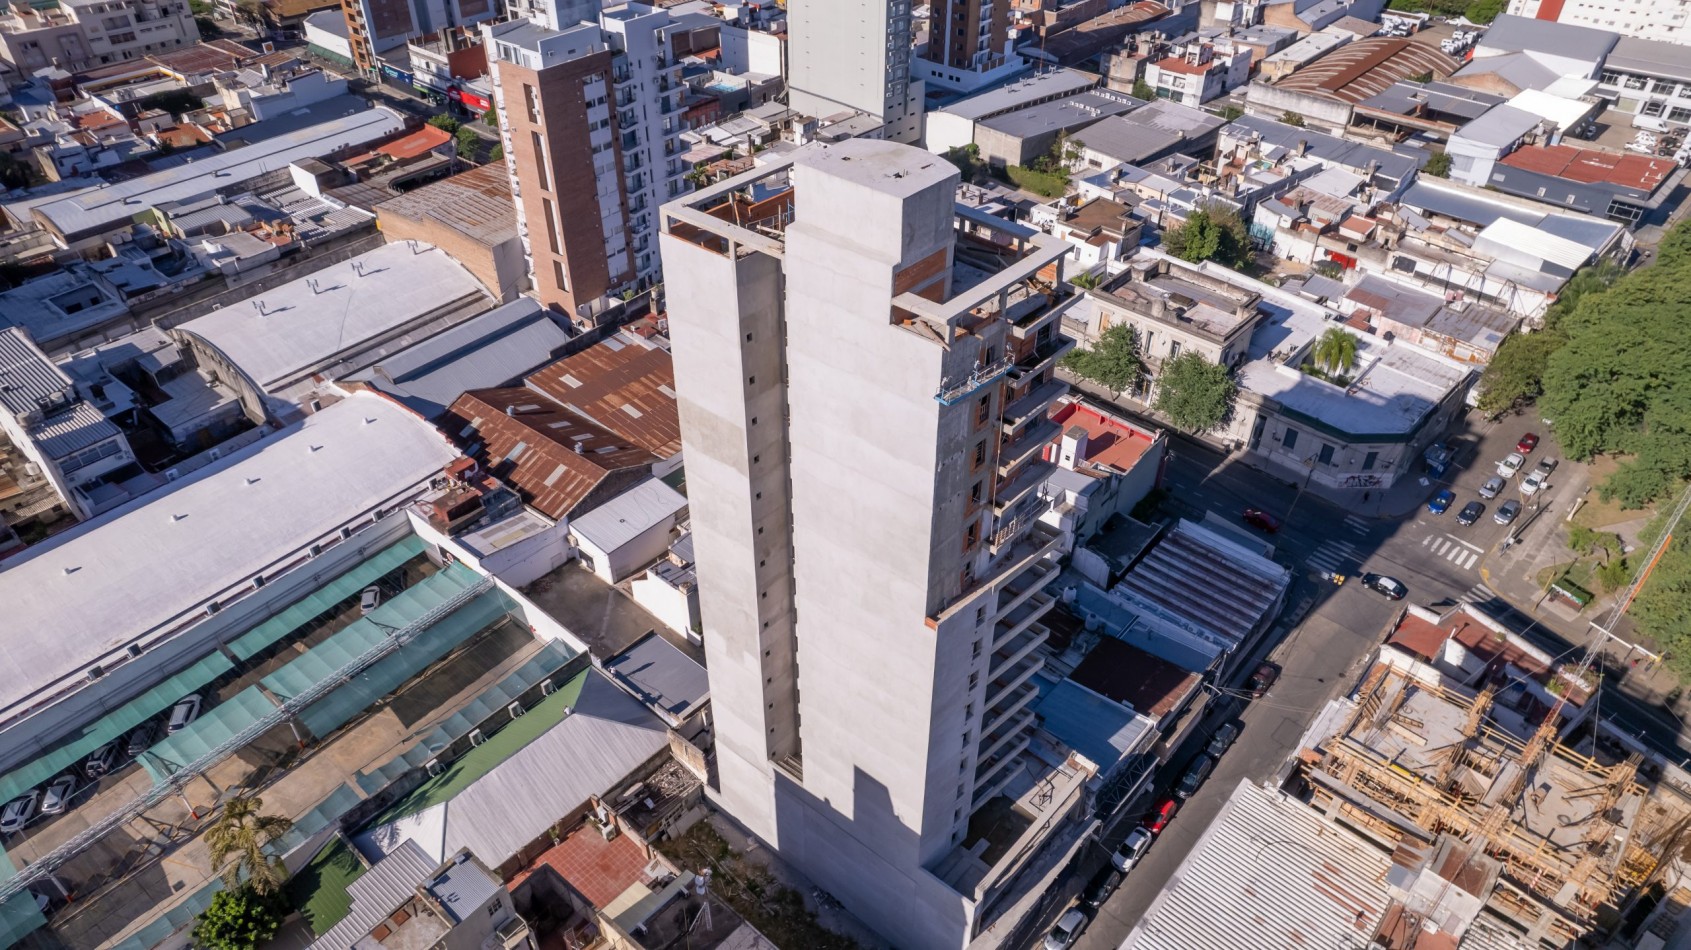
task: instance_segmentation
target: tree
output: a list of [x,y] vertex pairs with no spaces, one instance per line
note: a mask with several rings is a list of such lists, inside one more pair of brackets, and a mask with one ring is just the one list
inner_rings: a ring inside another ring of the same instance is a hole
[[1249,262],[1251,251],[1249,232],[1237,213],[1224,207],[1211,206],[1195,209],[1180,227],[1164,232],[1163,239],[1164,247],[1170,254],[1189,262],[1212,260],[1229,267],[1238,268]]
[[488,157],[488,162],[502,162],[504,159],[502,144],[495,143],[490,150]]
[[1167,416],[1176,427],[1195,433],[1210,431],[1221,425],[1230,415],[1236,395],[1236,386],[1227,368],[1211,362],[1195,352],[1186,352],[1164,364],[1156,382],[1157,392],[1153,408]]
[[1448,179],[1451,166],[1451,160],[1448,154],[1442,150],[1434,150],[1427,163],[1422,169],[1423,173],[1430,176]]
[[1355,365],[1358,345],[1357,337],[1337,327],[1329,327],[1317,340],[1310,354],[1315,362],[1324,367],[1329,374],[1338,375],[1348,371]]
[[482,116],[482,121],[489,127],[497,129],[499,126],[499,115],[496,105],[491,105]]
[[231,798],[206,833],[205,838],[212,867],[221,869],[230,888],[239,887],[244,870],[248,887],[262,895],[268,895],[278,887],[283,877],[280,863],[269,858],[262,849],[292,828],[292,821],[284,817],[261,814],[262,799],[248,795]]
[[1478,385],[1477,409],[1485,415],[1495,415],[1529,404],[1542,393],[1543,377],[1550,355],[1566,341],[1562,335],[1549,329],[1533,333],[1515,333],[1505,339],[1484,371]]
[[1219,116],[1222,120],[1229,122],[1239,118],[1245,114],[1244,109],[1236,105],[1229,104],[1221,109]]
[[1095,345],[1089,349],[1071,351],[1063,360],[1063,366],[1078,376],[1095,382],[1117,395],[1133,386],[1144,375],[1145,369],[1140,355],[1137,335],[1129,324],[1119,323],[1106,328]]
[[1281,123],[1300,128],[1305,127],[1305,119],[1301,114],[1288,110],[1283,113],[1279,120]]
[[1131,94],[1134,98],[1148,101],[1157,98],[1156,91],[1146,82],[1141,78],[1135,80],[1132,89]]
[[1085,290],[1089,289],[1093,289],[1099,286],[1100,282],[1098,275],[1088,272],[1082,272],[1071,277],[1068,282],[1074,287]]
[[455,142],[458,155],[467,159],[472,158],[480,146],[480,138],[472,128],[465,126],[457,130]]
[[435,127],[443,129],[450,134],[455,133],[459,130],[461,123],[455,118],[447,114],[443,113],[433,116],[428,120],[428,124]]
[[1506,6],[1505,0],[1474,0],[1465,7],[1464,17],[1473,23],[1483,25],[1492,23],[1499,14],[1503,12]]
[[209,950],[253,950],[271,940],[279,929],[283,915],[276,899],[272,896],[261,894],[248,886],[217,892],[208,908],[197,919],[192,935],[195,946]]
[[1406,81],[1423,84],[1432,82],[1434,78],[1434,72],[1427,70],[1408,77]]

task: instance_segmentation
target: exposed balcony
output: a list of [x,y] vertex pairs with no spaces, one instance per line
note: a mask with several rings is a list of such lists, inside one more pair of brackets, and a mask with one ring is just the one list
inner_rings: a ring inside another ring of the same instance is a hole
[[1036,653],[1031,653],[1019,661],[1008,666],[998,677],[993,679],[988,685],[986,703],[989,710],[1010,696],[1013,691],[1024,684],[1044,666],[1044,658]]
[[1059,567],[1054,561],[1042,559],[1034,562],[1012,578],[1000,588],[996,618],[1000,621],[1008,620],[1014,616],[1018,620],[1023,618],[1015,612],[1021,607],[1043,598],[1044,604],[1033,604],[1039,612],[1034,615],[1035,620],[1051,606],[1051,597],[1044,593],[1044,587],[1056,577]]
[[[1007,734],[999,751],[994,755],[982,761],[976,771],[975,791],[978,800],[980,790],[992,783],[995,778],[1001,778],[1004,772],[1028,746],[1030,738],[1026,729],[1020,729]],[[1032,714],[1028,713],[1030,720]]]
[[1051,444],[1061,432],[1060,426],[1047,418],[1042,418],[1037,422],[1025,428],[1002,445],[999,451],[997,472],[1000,477],[1008,476],[1029,459],[1035,457]]
[[995,513],[1005,520],[1006,513],[1017,510],[1020,504],[1032,496],[1045,482],[1055,466],[1049,462],[1039,460],[1023,467],[1012,479],[1001,479],[996,487],[993,503]]
[[1046,641],[1049,631],[1042,625],[1030,623],[992,654],[989,672],[991,676],[996,676],[1022,660]]
[[1014,399],[1006,406],[1002,416],[1002,423],[1005,434],[1011,434],[1036,418],[1043,418],[1049,405],[1069,390],[1067,384],[1054,379],[1038,385],[1022,396]]
[[1037,375],[1054,367],[1059,359],[1075,347],[1075,341],[1063,336],[1056,336],[1047,342],[1038,346],[1033,353],[1014,364],[1009,368],[1008,377],[1012,383]]
[[983,734],[992,732],[1018,712],[1026,708],[1039,694],[1038,688],[1031,683],[1007,693],[999,708],[989,709],[982,723]]

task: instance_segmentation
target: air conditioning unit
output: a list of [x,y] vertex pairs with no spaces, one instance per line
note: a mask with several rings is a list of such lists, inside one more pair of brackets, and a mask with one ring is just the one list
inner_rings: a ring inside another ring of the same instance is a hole
[[252,586],[255,590],[262,588],[265,584],[266,580],[263,575],[257,575],[252,578]]
[[314,558],[322,554],[323,547],[321,543],[315,543],[309,546],[308,553],[310,557]]
[[385,518],[390,513],[385,509],[378,509],[373,512],[373,520],[379,521]]
[[438,759],[431,759],[425,765],[426,772],[431,777],[436,777],[442,774],[445,769]]
[[164,473],[168,481],[176,481],[180,476],[179,469],[173,468],[168,470]]
[[206,614],[209,616],[217,614],[221,609],[221,604],[216,601],[211,601],[206,604],[205,609]]
[[132,658],[137,658],[141,656],[143,652],[143,648],[138,644],[131,643],[127,647],[127,653]]
[[350,526],[344,526],[339,530],[340,537],[344,540],[349,540],[353,534],[353,528]]
[[474,729],[469,734],[469,741],[473,747],[482,745],[486,741],[486,737],[480,729]]
[[222,455],[222,450],[219,448],[213,448],[208,451],[209,459],[214,461],[220,459]]
[[520,717],[526,713],[526,710],[520,701],[511,703],[506,709],[512,719]]
[[542,681],[540,685],[541,696],[550,696],[556,692],[556,684],[549,678]]
[[96,665],[89,668],[87,672],[87,677],[89,681],[96,681],[104,676],[105,672],[102,666]]

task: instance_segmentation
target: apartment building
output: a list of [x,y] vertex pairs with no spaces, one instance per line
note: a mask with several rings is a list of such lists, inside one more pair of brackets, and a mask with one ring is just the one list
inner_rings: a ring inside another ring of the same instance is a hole
[[378,54],[403,45],[412,38],[472,26],[495,19],[501,13],[495,0],[341,0],[341,8],[346,20],[349,43],[355,65],[367,74],[379,69]]
[[1511,0],[1507,8],[1508,14],[1534,19],[1609,30],[1626,36],[1678,44],[1691,44],[1691,7],[1681,0]]
[[790,104],[794,109],[821,119],[849,112],[864,113],[882,124],[880,138],[912,144],[922,138],[922,82],[911,77],[911,0],[834,0],[794,4],[788,14],[788,31]]
[[560,30],[522,19],[485,27],[507,168],[517,209],[518,228],[530,261],[532,288],[542,303],[585,327],[599,323],[623,293],[648,287],[658,280],[659,264],[654,224],[659,203],[687,192],[689,165],[680,158],[685,89],[668,35],[676,23],[665,11],[632,2],[603,15],[599,23],[586,23]]
[[149,54],[198,43],[200,36],[186,0],[63,0],[51,6],[16,5],[8,7],[0,18],[0,57],[26,75],[51,65],[75,72],[103,65],[134,60]]
[[1252,58],[1252,49],[1225,38],[1191,34],[1171,44],[1165,57],[1145,63],[1145,81],[1159,98],[1168,99],[1195,108],[1248,82]]
[[[954,204],[959,174],[939,156],[890,142],[853,139],[807,149],[665,207],[663,240],[682,433],[717,735],[720,804],[895,944],[913,948],[961,948],[1006,911],[1018,874],[1084,807],[1083,779],[1066,750],[1036,727],[1031,679],[1039,670],[1059,533],[1039,521],[1052,504],[1040,491],[1055,466],[1047,452],[1058,429],[1046,409],[1067,388],[1052,373],[1071,343],[1060,332],[1057,302],[1066,245],[1046,234]],[[1007,807],[1009,839],[991,853],[975,816],[993,801]]]
[[912,76],[929,86],[968,94],[999,83],[1026,70],[1028,66],[1014,50],[1008,34],[1010,15],[1009,0],[937,0],[930,4],[929,37],[925,53],[912,61]]

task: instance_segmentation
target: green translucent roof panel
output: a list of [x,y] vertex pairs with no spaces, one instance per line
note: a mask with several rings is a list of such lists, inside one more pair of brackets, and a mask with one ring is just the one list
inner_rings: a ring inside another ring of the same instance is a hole
[[290,830],[266,847],[276,857],[284,856],[305,843],[331,824],[337,822],[363,800],[356,790],[347,784],[342,784],[309,811],[296,819]]
[[98,747],[125,734],[140,723],[165,710],[185,696],[195,692],[230,670],[234,664],[223,653],[212,653],[102,717],[89,723],[62,744],[0,779],[0,801],[7,801],[77,765]]
[[[45,925],[45,918],[38,908],[33,894],[27,888],[0,904],[0,946],[10,947],[16,945],[28,934]],[[16,868],[4,849],[0,847],[0,882],[16,876]]]
[[228,648],[240,659],[245,660],[261,652],[422,552],[425,546],[424,540],[414,534],[380,551],[306,596],[230,643]]
[[563,720],[578,701],[590,670],[583,670],[523,716],[515,720],[461,757],[451,762],[443,773],[427,781],[369,823],[369,828],[387,824],[447,801]]
[[140,756],[140,761],[157,785],[181,768],[196,761],[274,711],[277,707],[254,685],[203,713],[200,718],[184,729],[157,742]]
[[421,746],[437,753],[494,715],[503,714],[511,702],[563,668],[578,654],[561,641],[549,641],[535,654],[499,682],[474,698],[461,709],[446,718]]

